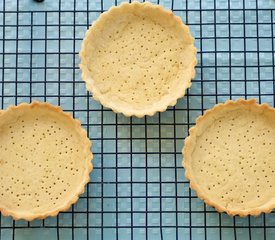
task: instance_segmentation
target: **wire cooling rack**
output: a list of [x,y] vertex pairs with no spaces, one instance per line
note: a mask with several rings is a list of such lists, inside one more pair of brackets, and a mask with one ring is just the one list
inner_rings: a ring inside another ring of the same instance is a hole
[[33,100],[47,101],[60,106],[81,121],[93,143],[94,160],[94,170],[91,175],[91,180],[81,198],[69,211],[61,213],[56,217],[31,222],[21,221],[14,221],[10,218],[1,216],[0,240],[65,239],[170,239],[256,239],[275,239],[275,218],[274,213],[247,218],[231,217],[225,214],[220,214],[203,204],[189,188],[181,165],[183,140],[187,135],[188,128],[193,125],[196,117],[216,103],[238,98],[255,98],[260,102],[266,102],[273,106],[275,102],[274,85],[274,36],[275,2],[270,0],[213,0],[179,0],[153,1],[171,10],[189,25],[196,40],[198,64],[196,68],[196,77],[186,96],[178,102],[175,108],[170,108],[165,112],[141,119],[124,117],[104,108],[92,99],[80,77],[78,53],[82,39],[87,28],[100,14],[111,6],[119,4],[119,1],[104,0],[78,1],[68,0],[36,2],[29,0],[0,0],[0,103],[2,108],[22,102],[29,102]]

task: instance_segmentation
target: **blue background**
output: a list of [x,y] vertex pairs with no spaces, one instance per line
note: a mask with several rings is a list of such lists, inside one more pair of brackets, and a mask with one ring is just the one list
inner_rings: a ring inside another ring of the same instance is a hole
[[183,140],[187,135],[189,127],[194,124],[196,117],[202,114],[204,110],[228,99],[247,98],[256,98],[258,102],[266,102],[274,107],[274,35],[275,3],[271,0],[226,0],[160,1],[161,5],[174,11],[189,26],[196,41],[198,63],[196,69],[196,77],[185,98],[179,100],[175,108],[170,108],[165,112],[141,119],[124,117],[104,108],[88,94],[80,76],[78,51],[88,25],[99,16],[101,12],[118,3],[110,0],[82,1],[65,0],[55,1],[46,0],[42,3],[36,3],[30,0],[1,0],[0,6],[0,104],[3,109],[10,105],[35,100],[46,101],[58,105],[79,119],[93,141],[94,169],[91,175],[91,180],[78,202],[68,211],[60,214],[56,217],[31,222],[19,221],[14,222],[11,218],[1,216],[0,240],[65,239],[162,239],[256,239],[274,239],[275,231],[275,218],[274,213],[254,217],[240,218],[217,213],[214,209],[205,206],[190,189],[181,166]]

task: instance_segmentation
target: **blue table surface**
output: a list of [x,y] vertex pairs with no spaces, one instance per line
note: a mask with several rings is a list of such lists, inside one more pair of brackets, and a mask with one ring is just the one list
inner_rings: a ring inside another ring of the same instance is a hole
[[275,103],[274,86],[274,37],[275,1],[267,0],[220,0],[215,3],[211,0],[192,1],[182,0],[164,0],[158,2],[163,6],[174,11],[190,28],[192,34],[196,39],[195,44],[198,49],[196,75],[186,97],[179,100],[175,108],[169,108],[166,112],[141,119],[123,117],[101,107],[87,92],[80,75],[78,51],[88,25],[99,16],[100,12],[116,4],[112,0],[78,1],[69,0],[55,1],[46,0],[40,4],[30,0],[1,0],[0,5],[0,102],[3,109],[12,104],[34,100],[47,101],[60,106],[80,120],[93,141],[94,169],[91,175],[91,180],[79,201],[68,211],[44,220],[36,220],[30,223],[23,221],[14,221],[9,217],[1,217],[0,240],[71,239],[162,239],[275,239],[275,217],[273,213],[248,218],[230,217],[225,214],[219,214],[213,209],[204,205],[189,188],[181,164],[183,139],[188,135],[188,129],[204,110],[228,99],[247,98],[256,98],[258,102],[266,102],[273,107]]

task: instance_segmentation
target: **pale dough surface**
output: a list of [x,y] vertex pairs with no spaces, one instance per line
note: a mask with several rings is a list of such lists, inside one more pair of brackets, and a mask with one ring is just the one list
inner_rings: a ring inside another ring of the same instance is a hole
[[80,66],[83,71],[83,78],[87,83],[88,89],[92,91],[95,98],[99,99],[103,104],[118,112],[122,112],[126,115],[136,115],[141,118],[144,114],[151,115],[157,111],[163,111],[169,105],[175,105],[176,99],[184,95],[185,89],[191,86],[191,78],[195,75],[194,68],[196,62],[195,53],[194,40],[190,34],[188,27],[184,25],[178,17],[158,6],[155,6],[149,3],[135,3],[129,4],[126,3],[114,8],[103,14],[93,25],[88,31],[82,45]]
[[55,215],[59,209],[64,209],[71,202],[77,199],[78,195],[83,189],[92,167],[90,161],[92,157],[90,150],[90,142],[87,138],[85,132],[80,128],[80,124],[59,109],[47,104],[41,104],[35,103],[31,105],[24,104],[2,112],[0,115],[0,184],[1,191],[0,206],[1,211],[5,214],[14,216],[14,218],[20,218],[31,219],[45,215]]
[[186,142],[184,163],[187,173],[187,177],[191,179],[191,184],[197,192],[219,210],[226,211],[230,214],[257,214],[262,211],[270,211],[274,205],[275,177],[275,114],[274,109],[268,109],[266,105],[261,106],[251,101],[246,102],[241,100],[238,102],[221,105],[215,108],[199,119],[195,127],[190,132],[190,137]]

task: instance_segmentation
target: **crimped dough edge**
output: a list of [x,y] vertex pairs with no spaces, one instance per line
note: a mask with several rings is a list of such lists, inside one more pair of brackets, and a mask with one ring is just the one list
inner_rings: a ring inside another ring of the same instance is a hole
[[[79,66],[82,72],[81,76],[83,80],[86,84],[86,88],[93,94],[93,98],[101,103],[104,107],[112,109],[116,113],[121,113],[127,117],[135,116],[142,119],[145,115],[152,116],[158,112],[163,112],[170,106],[175,106],[178,99],[184,97],[186,89],[191,87],[191,81],[195,76],[195,65],[197,64],[196,55],[197,51],[194,45],[195,39],[191,36],[190,32],[189,27],[182,22],[180,17],[176,16],[169,10],[167,10],[159,5],[155,5],[149,2],[144,2],[142,3],[135,1],[131,3],[124,2],[117,6],[113,6],[107,11],[101,14],[97,20],[95,20],[86,32],[84,39],[82,43],[80,52],[79,54],[81,62]],[[194,61],[192,63],[193,70],[188,78],[190,82],[186,82],[181,85],[184,85],[182,89],[179,88],[178,91],[170,95],[170,100],[164,104],[158,104],[154,107],[149,108],[140,110],[131,110],[114,104],[107,98],[97,90],[95,86],[92,84],[93,80],[89,73],[86,59],[85,58],[85,54],[86,50],[89,40],[88,40],[90,35],[95,34],[101,29],[101,22],[104,22],[110,16],[112,16],[114,11],[118,10],[122,11],[125,7],[126,12],[130,6],[136,8],[140,7],[142,5],[154,9],[158,9],[160,14],[165,14],[168,19],[168,17],[172,19],[184,30],[185,34],[189,36],[193,41],[193,47],[192,49],[194,57]]]
[[73,204],[77,202],[80,194],[84,193],[85,189],[85,185],[89,182],[90,178],[90,173],[92,172],[93,168],[91,161],[93,159],[93,155],[90,149],[92,145],[92,143],[89,139],[85,130],[81,128],[81,124],[79,120],[74,119],[69,113],[62,111],[61,107],[55,106],[49,103],[45,103],[34,101],[30,104],[26,103],[22,103],[16,106],[10,106],[5,110],[0,110],[0,117],[4,114],[8,114],[19,109],[31,109],[35,107],[44,108],[46,112],[48,110],[55,111],[57,115],[60,115],[67,118],[70,122],[71,121],[78,131],[78,132],[83,139],[83,149],[86,149],[87,155],[85,157],[86,167],[84,172],[82,181],[79,185],[75,192],[75,195],[71,196],[71,198],[65,201],[63,205],[57,208],[46,212],[34,214],[24,214],[11,211],[2,207],[0,211],[3,216],[11,216],[15,220],[23,219],[27,221],[31,221],[35,219],[44,219],[50,216],[57,216],[59,212],[68,210]]
[[275,115],[275,109],[271,107],[265,103],[261,104],[257,104],[255,99],[246,100],[244,99],[238,99],[235,101],[229,100],[224,103],[217,104],[212,108],[205,111],[203,115],[199,116],[196,120],[195,125],[189,129],[189,136],[185,138],[182,153],[183,156],[182,165],[185,170],[185,177],[189,180],[190,184],[190,188],[194,190],[197,194],[198,198],[202,200],[208,205],[215,208],[219,212],[225,212],[231,216],[239,215],[240,217],[244,217],[249,215],[256,216],[262,213],[270,213],[275,206],[275,202],[264,205],[256,208],[252,208],[244,210],[234,210],[228,209],[220,205],[213,201],[201,190],[199,185],[193,180],[193,177],[190,173],[190,163],[192,160],[191,154],[196,144],[196,135],[200,127],[209,116],[213,116],[217,112],[218,112],[222,109],[226,109],[226,107],[229,111],[231,107],[242,106],[248,108],[252,111],[267,111],[271,112]]

